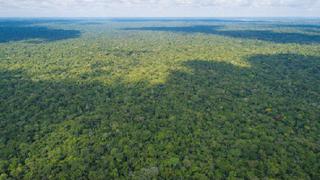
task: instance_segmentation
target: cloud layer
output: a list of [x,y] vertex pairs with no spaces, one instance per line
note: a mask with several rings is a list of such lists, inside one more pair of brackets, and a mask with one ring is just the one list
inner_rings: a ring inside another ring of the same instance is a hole
[[311,7],[315,5],[319,4],[320,0],[9,0],[11,1],[5,0],[0,0],[0,5],[6,7],[4,6],[11,7],[19,7],[21,8],[35,6],[33,7],[50,6],[64,7],[69,6],[69,7],[94,6],[99,6],[104,5],[102,6],[123,5],[169,5],[180,6],[178,5],[187,6],[247,6],[252,6],[256,7],[265,6],[273,7],[274,6],[297,7]]
[[[140,9],[140,11],[151,11],[145,8],[152,8],[156,11],[167,9],[180,9],[180,14],[183,13],[183,8],[199,9],[203,8],[207,9],[209,8],[214,9],[225,8],[227,13],[228,8],[241,12],[241,10],[251,8],[264,10],[269,9],[269,11],[273,9],[291,9],[291,15],[295,11],[302,13],[302,11],[314,11],[313,14],[317,15],[316,11],[320,11],[320,0],[9,0],[0,0],[0,16],[6,16],[6,14],[23,13],[27,15],[31,13],[35,14],[40,13],[51,12],[55,11],[64,14],[73,14],[67,11],[81,12],[90,12],[100,14],[110,15],[110,13],[103,12],[103,10],[111,12],[118,10],[129,10],[132,8]],[[129,11],[123,14],[130,14]],[[232,15],[237,16],[237,12]],[[145,16],[149,16],[147,12]],[[118,12],[115,14],[122,14]],[[318,16],[320,16],[319,12]]]

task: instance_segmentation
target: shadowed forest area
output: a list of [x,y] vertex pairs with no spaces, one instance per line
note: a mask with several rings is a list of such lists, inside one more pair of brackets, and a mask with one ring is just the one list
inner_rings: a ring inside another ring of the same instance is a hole
[[80,32],[75,30],[52,29],[46,28],[48,27],[28,26],[0,26],[0,43],[4,43],[12,41],[18,41],[27,40],[38,39],[44,41],[54,41],[72,38],[76,38],[80,36]]
[[79,31],[67,30],[50,29],[42,27],[0,27],[1,38],[0,39],[0,43],[10,42],[11,41],[17,41],[33,39],[40,39],[46,41],[51,41],[60,40],[79,37],[80,33]]
[[[152,27],[130,28],[126,28],[122,30],[151,31],[163,31],[168,32],[191,33],[202,33],[209,34],[218,35],[236,38],[249,39],[257,40],[270,41],[276,43],[299,43],[303,44],[320,43],[320,34],[314,35],[307,34],[303,33],[285,32],[277,32],[266,30],[223,30],[223,26],[217,26],[197,25],[199,26],[176,27]],[[306,26],[301,25],[299,26],[288,26],[291,27],[295,27],[303,29],[310,26]],[[317,31],[319,27],[317,26],[312,26],[311,25],[312,29],[316,28]]]
[[[112,22],[113,29],[101,34],[101,29],[108,25],[92,23],[90,28],[83,24],[65,25],[67,29],[77,32],[79,36],[60,41],[59,31],[51,31],[58,37],[42,37],[49,41],[42,44],[24,43],[0,44],[0,159],[0,179],[265,179],[318,179],[320,166],[319,118],[320,108],[320,56],[316,38],[309,39],[309,35],[299,35],[300,41],[289,35],[270,32],[270,34],[236,31],[221,31],[222,35],[219,30],[211,29],[219,25],[206,26],[134,28],[123,22]],[[236,40],[223,37],[230,36],[243,39],[264,40],[266,44],[256,44],[250,41],[241,44]],[[168,34],[146,33],[145,30],[172,32],[188,32],[187,34]],[[189,36],[189,32],[203,34]],[[30,28],[30,34],[38,32]],[[98,37],[94,35],[96,31],[100,33]]]

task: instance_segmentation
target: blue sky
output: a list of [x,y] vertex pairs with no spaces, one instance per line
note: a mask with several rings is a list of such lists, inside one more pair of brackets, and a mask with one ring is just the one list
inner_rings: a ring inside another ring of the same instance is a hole
[[0,17],[281,17],[283,16],[288,17],[292,16],[297,17],[320,17],[320,0],[0,0]]

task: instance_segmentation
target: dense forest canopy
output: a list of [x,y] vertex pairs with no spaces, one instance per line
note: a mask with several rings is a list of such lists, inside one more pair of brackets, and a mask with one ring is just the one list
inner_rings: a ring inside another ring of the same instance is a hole
[[0,19],[0,179],[226,179],[320,179],[320,20],[311,19],[157,19]]

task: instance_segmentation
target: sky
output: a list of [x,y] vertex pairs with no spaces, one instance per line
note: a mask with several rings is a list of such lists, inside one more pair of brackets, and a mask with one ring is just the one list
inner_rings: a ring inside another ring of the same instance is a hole
[[0,0],[0,17],[320,17],[320,0]]

